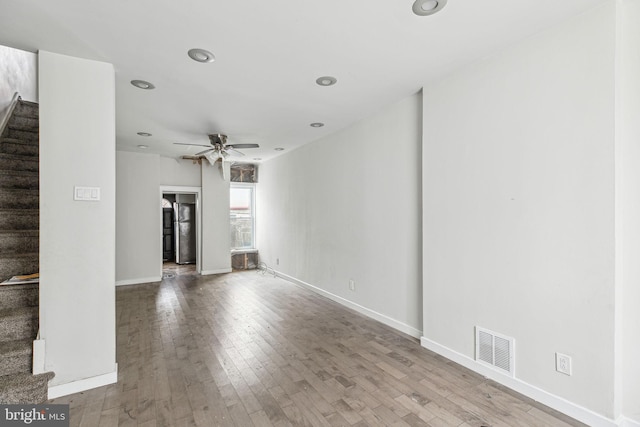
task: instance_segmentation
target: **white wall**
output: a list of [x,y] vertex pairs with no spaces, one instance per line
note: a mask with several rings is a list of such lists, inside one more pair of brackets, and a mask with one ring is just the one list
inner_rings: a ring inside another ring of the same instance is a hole
[[160,157],[156,155],[118,151],[116,160],[116,283],[131,282],[139,283],[156,281],[160,281],[161,227],[159,192],[160,166]]
[[[408,333],[419,336],[421,325],[421,284],[420,206],[421,188],[420,172],[421,96],[414,95],[346,129],[271,160],[261,165],[257,187],[257,244],[261,260],[282,273],[378,314],[378,318]],[[356,281],[356,291],[349,291],[349,279]]]
[[0,87],[0,121],[2,120],[15,92],[19,93],[24,101],[38,102],[37,85],[37,55],[33,53],[7,47],[0,45]]
[[[614,116],[615,4],[609,3],[523,42],[509,50],[476,63],[442,81],[424,86],[423,200],[424,204],[424,335],[426,340],[473,359],[474,355],[474,326],[481,326],[516,338],[516,373],[517,379],[611,418],[613,414],[614,340]],[[554,352],[565,353],[573,358],[573,376],[566,376],[555,372]]]
[[620,345],[617,349],[620,353],[618,378],[621,388],[617,391],[622,393],[622,414],[640,425],[640,335],[640,263],[640,91],[640,13],[640,2],[633,0],[618,1],[618,63],[617,86],[618,105],[616,141],[618,149],[616,159],[619,179],[617,191],[619,215],[617,219],[620,225],[616,237],[622,251],[622,271],[618,281],[616,309],[620,316],[618,325]]
[[207,162],[203,162],[201,169],[202,191],[202,203],[203,217],[202,226],[203,230],[202,249],[202,274],[211,274],[231,272],[230,237],[230,219],[229,215],[230,197],[229,192],[230,186],[229,182],[223,180],[219,164],[211,165]]
[[117,151],[117,233],[116,284],[123,285],[156,281],[160,279],[161,261],[161,213],[160,186],[193,187],[201,188],[202,194],[202,234],[201,269],[203,274],[217,273],[230,271],[229,215],[229,183],[224,181],[218,167],[205,164],[201,166],[189,160],[177,160],[152,154]]
[[[42,51],[39,55],[40,146],[40,332],[46,346],[45,367],[57,374],[50,384],[55,386],[106,375],[116,381],[115,322],[115,165],[115,101],[114,70],[111,64],[80,59]],[[96,202],[73,201],[74,186],[101,187],[101,200]]]

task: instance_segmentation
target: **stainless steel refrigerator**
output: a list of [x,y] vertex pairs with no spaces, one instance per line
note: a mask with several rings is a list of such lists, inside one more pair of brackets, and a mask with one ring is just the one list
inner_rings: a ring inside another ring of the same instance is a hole
[[196,209],[194,203],[174,203],[175,232],[176,264],[191,264],[196,262],[196,220],[195,215]]

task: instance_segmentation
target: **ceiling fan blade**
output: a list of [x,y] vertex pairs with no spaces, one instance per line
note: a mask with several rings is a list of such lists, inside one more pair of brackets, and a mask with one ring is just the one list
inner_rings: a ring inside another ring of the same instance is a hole
[[211,145],[207,144],[208,145],[201,144],[183,143],[174,143],[174,145],[181,145],[196,146],[207,147],[211,147]]
[[249,143],[247,144],[230,144],[225,146],[226,148],[237,149],[255,148],[259,148],[259,145],[254,143]]
[[226,151],[230,153],[232,155],[241,156],[245,156],[245,154],[241,152],[227,146],[225,150]]
[[209,152],[214,150],[213,148],[209,148],[209,149],[201,151],[201,152],[194,154],[194,156],[204,155],[205,154]]

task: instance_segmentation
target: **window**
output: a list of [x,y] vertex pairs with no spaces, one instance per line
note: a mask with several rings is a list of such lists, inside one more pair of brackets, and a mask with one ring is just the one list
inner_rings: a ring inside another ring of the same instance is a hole
[[237,183],[231,183],[230,192],[230,218],[231,250],[255,249],[255,184]]

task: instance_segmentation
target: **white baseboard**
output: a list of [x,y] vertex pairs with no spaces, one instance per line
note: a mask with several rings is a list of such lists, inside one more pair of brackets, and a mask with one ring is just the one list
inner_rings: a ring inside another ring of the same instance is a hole
[[385,315],[372,310],[334,294],[285,274],[275,270],[276,275],[286,280],[303,287],[330,299],[333,301],[338,303],[376,320],[399,331],[409,335],[415,338],[421,338],[422,332],[415,328]]
[[229,268],[223,268],[225,269],[209,270],[202,270],[200,274],[204,276],[207,275],[213,275],[218,274],[231,273],[233,269]]
[[620,427],[640,427],[640,421],[635,421],[630,419],[623,416],[617,421],[617,425]]
[[567,400],[518,379],[507,376],[481,364],[469,357],[424,337],[421,337],[421,345],[426,348],[488,378],[530,398],[571,417],[588,425],[594,427],[622,427],[617,422]]
[[116,286],[124,286],[140,284],[159,282],[161,281],[161,277],[159,276],[155,276],[153,277],[141,278],[116,281]]
[[107,385],[117,383],[118,379],[118,367],[116,362],[114,371],[109,373],[72,382],[53,386],[49,386],[48,393],[48,398],[52,399],[88,390]]
[[32,374],[40,374],[46,372],[45,367],[45,350],[46,352],[45,340],[39,339],[39,338],[33,341],[32,366]]

